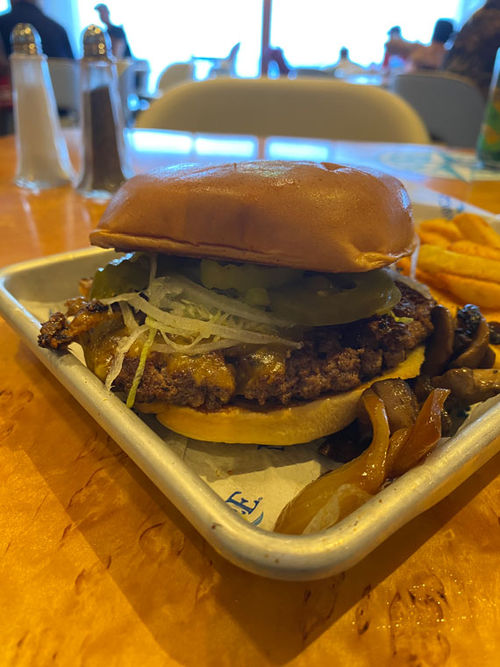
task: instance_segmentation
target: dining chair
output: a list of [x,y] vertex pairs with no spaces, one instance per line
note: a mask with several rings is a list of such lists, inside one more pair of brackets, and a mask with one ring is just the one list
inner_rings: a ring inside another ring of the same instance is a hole
[[485,100],[477,87],[469,80],[460,76],[443,72],[418,72],[401,74],[394,78],[392,90],[412,105],[422,118],[433,140],[455,147],[475,147],[485,109]]
[[169,65],[162,71],[158,79],[157,86],[157,93],[159,94],[173,87],[185,82],[193,80],[194,74],[194,64],[191,62],[177,62]]
[[214,64],[209,73],[209,77],[228,76],[236,77],[236,60],[240,50],[241,43],[239,42],[234,44],[227,56],[227,57],[214,61]]
[[178,130],[196,132],[290,136],[306,136],[315,138],[418,143],[429,143],[429,136],[423,122],[411,106],[398,96],[378,87],[355,85],[333,80],[319,79],[246,79],[217,78],[182,84],[168,91],[137,117],[136,127]]
[[305,67],[299,67],[293,69],[293,73],[296,78],[303,78],[301,77],[310,78],[333,78],[334,74],[333,70],[329,70],[321,68]]
[[48,58],[48,66],[54,92],[56,103],[65,125],[73,124],[78,121],[80,110],[80,66],[79,61],[65,58]]

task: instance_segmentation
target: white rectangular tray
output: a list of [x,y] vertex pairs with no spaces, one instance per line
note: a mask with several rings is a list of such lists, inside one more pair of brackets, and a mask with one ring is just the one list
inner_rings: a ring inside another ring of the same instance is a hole
[[492,442],[500,433],[500,396],[477,408],[474,421],[438,448],[421,464],[397,480],[339,524],[323,532],[306,536],[284,536],[265,530],[264,513],[270,528],[279,509],[305,484],[334,463],[316,454],[315,444],[283,448],[259,448],[255,446],[197,443],[171,433],[151,419],[142,419],[104,389],[103,385],[72,352],[58,353],[38,347],[39,316],[43,318],[53,304],[75,295],[78,279],[90,275],[113,256],[112,252],[91,248],[17,264],[0,271],[0,311],[39,359],[220,553],[237,565],[264,576],[292,580],[305,580],[324,577],[345,570],[360,560],[401,526],[448,494],[497,452],[500,441]]

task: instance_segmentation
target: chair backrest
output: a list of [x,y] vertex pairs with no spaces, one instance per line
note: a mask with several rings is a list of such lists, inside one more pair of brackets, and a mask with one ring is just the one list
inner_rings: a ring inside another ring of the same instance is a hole
[[475,147],[485,108],[485,100],[474,84],[467,79],[459,76],[442,72],[419,72],[413,73],[401,74],[394,79],[392,89],[415,108],[424,121],[432,138],[451,146],[462,147]]
[[174,63],[165,68],[160,75],[158,79],[157,88],[158,92],[166,91],[168,89],[185,82],[193,80],[194,72],[194,67],[193,63],[187,62],[180,62],[178,63]]
[[334,71],[332,70],[317,68],[302,67],[298,67],[293,69],[293,74],[298,78],[302,77],[311,78],[317,77],[318,78],[330,78],[330,79],[334,77]]
[[63,110],[78,117],[80,109],[80,69],[79,62],[71,59],[59,58],[48,58],[48,65],[58,109]]
[[227,60],[231,62],[235,61],[238,54],[241,46],[241,42],[237,42],[239,43],[234,44],[225,60]]
[[214,61],[214,64],[209,73],[209,77],[224,76],[236,76],[236,61],[241,45],[238,41],[231,49],[227,57]]
[[143,128],[160,128],[198,132],[290,136],[304,136],[317,138],[426,143],[430,141],[425,126],[413,108],[398,96],[378,87],[354,85],[339,81],[323,79],[216,79],[183,84],[168,91],[137,118],[136,126]]

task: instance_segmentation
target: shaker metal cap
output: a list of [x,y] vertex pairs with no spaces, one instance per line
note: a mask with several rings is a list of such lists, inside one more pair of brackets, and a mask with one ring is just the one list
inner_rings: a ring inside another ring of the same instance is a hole
[[42,54],[41,40],[38,32],[30,23],[18,23],[13,28],[10,39],[11,39],[12,50],[14,53],[28,55],[38,55]]
[[108,58],[111,53],[111,45],[109,35],[99,27],[93,24],[87,27],[83,34],[83,53],[84,57],[101,58]]

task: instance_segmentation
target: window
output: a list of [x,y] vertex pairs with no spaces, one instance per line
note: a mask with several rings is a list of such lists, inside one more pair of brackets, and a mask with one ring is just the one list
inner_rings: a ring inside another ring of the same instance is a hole
[[[312,67],[329,65],[337,61],[340,48],[345,45],[349,50],[351,59],[363,65],[381,62],[388,29],[394,25],[400,25],[404,37],[409,40],[430,41],[435,21],[439,18],[449,18],[462,23],[484,0],[419,0],[418,4],[394,0],[273,0],[271,44],[283,48],[285,56],[292,66]],[[124,26],[132,52],[136,57],[147,59],[151,66],[151,88],[154,89],[159,74],[170,63],[188,61],[194,57],[199,79],[205,77],[212,64],[209,58],[224,58],[238,41],[242,43],[236,62],[236,74],[245,77],[259,76],[260,46],[262,22],[262,0],[140,0],[107,0],[112,22]],[[94,8],[97,0],[76,0],[74,30],[80,43],[82,30],[90,23],[100,23]],[[55,0],[45,0],[46,11]]]
[[417,3],[394,0],[347,0],[343,1],[321,0],[310,0],[306,3],[301,0],[273,0],[273,10],[271,30],[271,44],[282,48],[289,63],[293,66],[303,66],[310,67],[331,65],[338,60],[340,48],[348,47],[350,59],[364,66],[383,61],[383,48],[389,28],[395,25],[401,26],[403,38],[412,41],[430,42],[435,22],[439,18],[455,18],[458,0],[421,0]]
[[[237,60],[237,75],[245,77],[258,76],[259,67],[262,14],[262,0],[184,0],[180,2],[152,0],[109,0],[110,18],[113,23],[123,25],[133,56],[149,60],[151,68],[151,82],[153,89],[161,72],[169,63],[189,61],[192,57],[215,58],[225,58],[236,43],[241,42]],[[94,9],[97,0],[78,0],[80,31],[92,22],[100,25],[98,16]],[[201,78],[211,65],[210,61],[201,59],[195,62]]]

